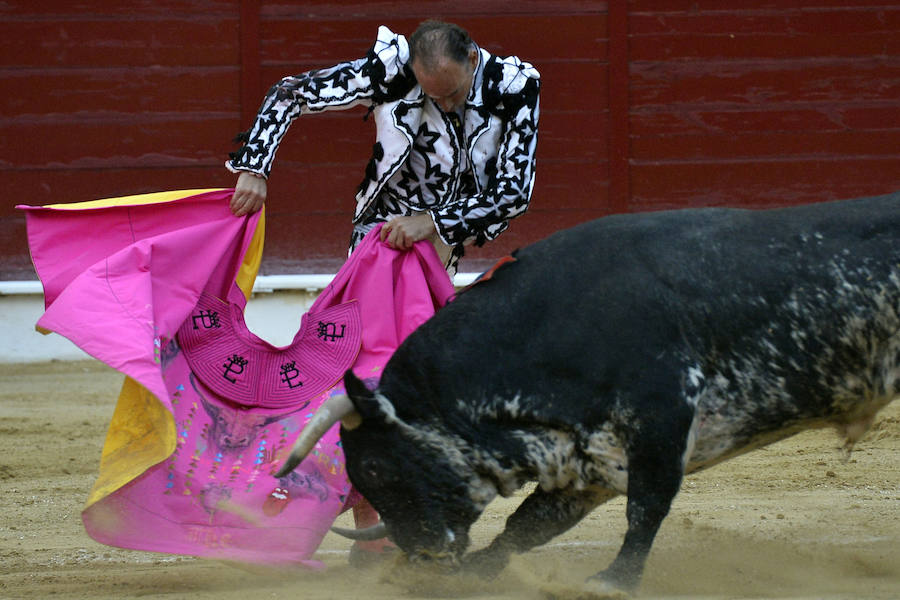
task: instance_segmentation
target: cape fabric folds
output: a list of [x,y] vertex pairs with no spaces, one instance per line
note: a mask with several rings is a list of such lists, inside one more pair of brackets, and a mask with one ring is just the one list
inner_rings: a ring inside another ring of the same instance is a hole
[[92,356],[126,375],[104,444],[98,477],[82,514],[85,529],[96,541],[119,547],[254,562],[322,565],[311,557],[337,515],[358,500],[346,476],[337,425],[329,432],[296,470],[284,478],[273,477],[303,426],[326,397],[342,391],[341,375],[348,368],[374,385],[385,362],[403,339],[453,295],[453,286],[431,243],[418,242],[410,252],[397,252],[378,240],[378,228],[364,240],[305,315],[291,344],[277,348],[249,332],[242,317],[261,260],[264,232],[263,214],[237,218],[227,208],[232,189],[178,191],[42,207],[24,206],[33,263],[44,288],[46,309],[36,328],[63,335]]

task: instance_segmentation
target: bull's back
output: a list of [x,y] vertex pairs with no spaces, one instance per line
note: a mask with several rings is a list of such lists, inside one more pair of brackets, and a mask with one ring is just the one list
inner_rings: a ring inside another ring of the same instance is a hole
[[[900,193],[886,196],[762,211],[731,209],[697,209],[611,216],[561,231],[516,253],[517,261],[498,269],[491,279],[466,291],[420,328],[398,352],[441,394],[457,398],[474,388],[484,395],[512,393],[523,388],[552,399],[554,394],[566,393],[565,406],[574,413],[603,410],[603,401],[612,402],[612,391],[626,389],[644,378],[683,378],[684,370],[696,364],[715,370],[715,361],[734,356],[765,355],[764,343],[781,345],[785,351],[774,358],[786,360],[793,330],[814,328],[820,345],[842,335],[839,327],[819,327],[816,321],[832,319],[879,294],[897,307],[897,266],[900,262]],[[807,348],[794,357],[796,372],[813,367],[821,348]],[[778,331],[762,340],[775,324]]]
[[768,322],[772,308],[791,300],[832,293],[836,286],[849,284],[861,287],[896,276],[900,257],[900,192],[888,196],[761,211],[733,209],[699,209],[610,216],[557,233],[517,252],[518,261],[501,268],[490,280],[461,295],[447,313],[447,321],[461,320],[474,324],[466,329],[510,343],[538,337],[551,347],[576,344],[591,338],[611,349],[625,350],[631,344],[660,343],[682,333],[687,325],[714,337],[716,331],[728,331],[728,339],[740,338],[734,326],[749,328]]

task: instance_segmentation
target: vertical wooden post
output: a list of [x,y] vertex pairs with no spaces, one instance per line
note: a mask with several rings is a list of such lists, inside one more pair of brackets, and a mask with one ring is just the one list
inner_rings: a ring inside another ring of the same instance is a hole
[[251,126],[262,99],[260,91],[260,57],[259,53],[260,15],[260,8],[261,0],[240,0],[239,26],[240,60],[240,107],[241,129],[247,128]]
[[609,76],[609,140],[608,153],[609,175],[609,201],[611,213],[622,213],[629,211],[630,197],[630,173],[629,169],[630,145],[629,110],[630,105],[629,90],[628,4],[626,0],[610,0],[608,4]]

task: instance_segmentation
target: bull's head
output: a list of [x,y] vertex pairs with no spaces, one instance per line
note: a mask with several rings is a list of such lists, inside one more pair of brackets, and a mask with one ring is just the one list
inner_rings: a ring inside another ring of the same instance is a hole
[[[341,437],[349,477],[353,484],[381,515],[383,525],[372,528],[382,530],[414,561],[435,561],[449,566],[456,565],[469,543],[468,531],[496,490],[476,475],[457,448],[435,429],[415,428],[398,418],[390,401],[382,395],[368,388],[348,370],[344,379],[347,396],[334,396],[322,405],[296,442],[290,457],[276,476],[282,476],[296,467],[324,433],[338,420],[342,422]],[[361,533],[360,539],[374,532]]]

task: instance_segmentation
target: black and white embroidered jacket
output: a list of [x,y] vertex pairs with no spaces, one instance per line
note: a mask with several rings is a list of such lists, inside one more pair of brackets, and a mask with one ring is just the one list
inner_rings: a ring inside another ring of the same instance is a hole
[[369,106],[377,127],[376,143],[357,194],[353,247],[374,224],[394,216],[429,210],[441,239],[461,253],[463,244],[481,244],[496,237],[508,227],[508,220],[525,212],[532,196],[539,111],[539,74],[533,66],[514,57],[498,57],[478,47],[479,58],[465,106],[461,131],[455,128],[448,117],[422,91],[410,70],[407,40],[382,25],[374,45],[363,58],[285,78],[270,89],[250,130],[243,135],[244,144],[225,165],[232,171],[249,171],[268,177],[279,143],[295,118],[306,113],[345,109],[359,105]]

